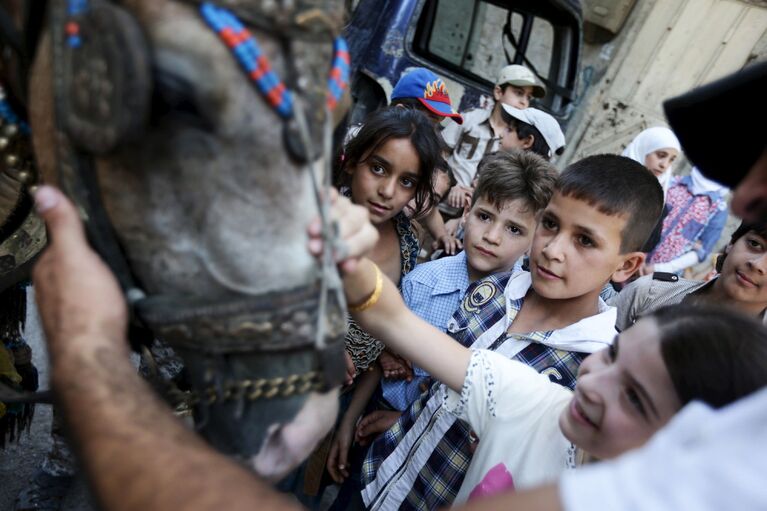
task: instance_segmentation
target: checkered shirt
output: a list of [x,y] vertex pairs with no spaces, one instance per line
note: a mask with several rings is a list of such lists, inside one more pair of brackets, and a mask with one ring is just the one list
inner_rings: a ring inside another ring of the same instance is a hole
[[[465,251],[458,254],[418,265],[413,271],[404,276],[401,285],[403,298],[407,306],[417,315],[443,332],[447,330],[448,322],[460,305],[461,300],[470,284]],[[382,385],[383,396],[393,408],[403,411],[421,395],[421,385],[427,385],[430,379],[428,373],[420,367],[413,366],[414,376],[411,382],[403,380],[383,380]]]
[[[449,506],[456,497],[471,460],[470,427],[442,407],[445,389],[436,383],[410,406],[395,425],[372,443],[364,462],[362,472],[364,501],[372,509],[423,510]],[[448,327],[449,333],[464,346],[495,351],[522,362],[549,376],[552,381],[574,389],[578,366],[588,353],[554,348],[545,344],[564,331],[577,337],[585,334],[584,329],[567,327],[561,330],[524,334],[507,334],[506,330],[521,308],[529,283],[529,273],[523,271],[524,275],[507,273],[491,276],[471,285]],[[596,346],[609,344],[614,334],[615,311],[600,303],[598,321],[589,321],[588,327],[600,326],[605,332],[591,337],[596,342],[584,342],[584,351],[594,351]],[[515,296],[510,296],[506,286],[518,288]]]

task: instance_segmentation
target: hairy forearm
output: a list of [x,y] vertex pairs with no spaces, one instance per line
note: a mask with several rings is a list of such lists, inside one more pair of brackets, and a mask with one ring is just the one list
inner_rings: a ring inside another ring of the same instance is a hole
[[[404,357],[427,371],[454,390],[458,390],[462,387],[470,357],[470,351],[420,318],[407,308],[394,284],[384,276],[382,293],[377,303],[365,311],[352,313],[353,317],[363,329]],[[375,287],[376,275],[373,263],[367,259],[363,259],[353,273],[347,274],[344,278],[344,287],[349,304],[362,303],[371,295]]]
[[179,421],[136,373],[123,350],[99,340],[78,339],[53,356],[52,380],[57,397],[63,407],[71,435],[81,456],[93,490],[103,509],[114,511],[142,510],[147,511],[176,509],[193,510],[288,509],[293,505],[239,465],[209,448],[202,440]]

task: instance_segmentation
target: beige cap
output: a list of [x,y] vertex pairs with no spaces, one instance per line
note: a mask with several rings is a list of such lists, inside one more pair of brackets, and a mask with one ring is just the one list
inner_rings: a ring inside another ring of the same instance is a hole
[[518,86],[529,86],[533,87],[533,96],[537,98],[543,98],[546,94],[546,89],[542,82],[538,79],[532,71],[526,67],[521,65],[509,65],[502,68],[499,74],[496,84],[500,86],[506,84],[510,84]]

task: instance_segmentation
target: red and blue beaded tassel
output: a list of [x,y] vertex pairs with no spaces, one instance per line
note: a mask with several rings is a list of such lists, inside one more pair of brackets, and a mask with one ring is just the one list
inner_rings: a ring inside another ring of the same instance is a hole
[[[217,33],[220,38],[231,50],[242,67],[268,102],[281,117],[288,119],[293,116],[293,93],[289,90],[272,69],[269,61],[257,43],[254,37],[240,21],[228,10],[217,6],[209,2],[204,2],[200,7],[201,14],[206,23]],[[328,91],[327,104],[332,110],[339,101],[348,82],[350,58],[345,40],[339,36],[334,40],[334,58],[328,81]]]
[[88,0],[69,0],[67,12],[69,19],[64,30],[67,36],[67,44],[72,48],[79,48],[82,43],[80,32],[80,26],[75,19],[88,9]]
[[334,40],[334,56],[333,65],[328,80],[328,89],[327,104],[330,110],[334,109],[340,100],[348,84],[350,61],[350,56],[346,41],[340,36]]

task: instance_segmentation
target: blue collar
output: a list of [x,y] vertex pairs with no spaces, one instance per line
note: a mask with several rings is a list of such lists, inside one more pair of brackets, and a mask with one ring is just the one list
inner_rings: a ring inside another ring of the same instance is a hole
[[470,283],[468,273],[467,260],[465,251],[462,251],[453,256],[446,257],[435,262],[441,262],[440,273],[449,274],[460,274],[461,278],[456,280],[448,278],[444,278],[438,279],[431,293],[432,296],[452,293],[456,291],[465,291],[468,287]]

